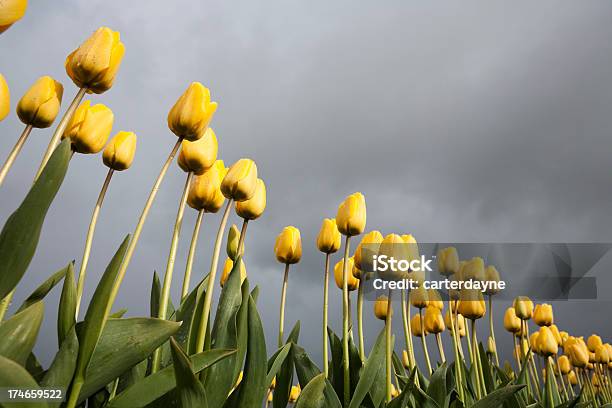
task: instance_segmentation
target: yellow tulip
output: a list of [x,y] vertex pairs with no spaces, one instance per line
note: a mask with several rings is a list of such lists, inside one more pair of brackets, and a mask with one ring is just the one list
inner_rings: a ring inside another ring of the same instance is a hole
[[234,223],[230,229],[228,233],[228,237],[226,247],[226,252],[230,260],[234,261],[236,259],[238,250],[238,246],[240,238],[240,231]]
[[549,304],[543,303],[545,304],[540,304],[536,305],[533,314],[533,321],[539,326],[550,326],[553,322],[553,313],[552,306]]
[[458,272],[460,263],[459,260],[458,253],[455,247],[447,247],[439,250],[437,255],[438,269],[439,273],[444,276],[449,276],[454,274]]
[[453,312],[453,320],[451,323],[451,315],[450,310],[447,310],[445,314],[444,319],[445,324],[449,329],[449,334],[451,334],[453,327],[458,328],[459,330],[460,337],[464,337],[466,333],[465,330],[465,318],[461,315],[455,315]]
[[568,356],[573,367],[582,368],[586,367],[589,362],[589,357],[588,350],[583,345],[578,343],[574,343],[569,346],[567,352],[568,352]]
[[364,196],[359,192],[350,195],[339,205],[336,220],[338,229],[343,235],[350,236],[359,235],[364,231],[366,223],[366,205]]
[[497,354],[497,351],[495,343],[492,337],[490,336],[489,335],[487,345],[487,349],[488,353],[493,354]]
[[591,352],[595,352],[597,348],[603,344],[601,337],[595,334],[592,334],[587,340],[587,346],[589,351]]
[[[500,279],[500,275],[498,270],[492,265],[488,265],[485,270],[485,281],[499,283]],[[488,295],[494,295],[500,291],[498,285],[492,285],[492,287],[488,289],[485,293]]]
[[574,371],[573,370],[568,373],[568,380],[572,386],[577,385],[578,383],[576,375]]
[[564,331],[560,331],[559,334],[561,340],[560,345],[564,347],[565,345],[566,340],[570,337],[569,336],[568,332]]
[[554,337],[557,342],[558,346],[562,346],[562,339],[559,331],[556,325],[553,324],[549,326],[549,327]]
[[[233,261],[228,257],[225,262],[221,278],[220,279],[220,284],[222,288],[229,277],[229,275],[232,270],[234,265]],[[241,259],[239,268],[240,272],[241,285],[247,277],[246,268],[243,261]]]
[[539,354],[540,354],[538,341],[539,331],[535,331],[537,332],[532,333],[530,337],[529,338],[529,345],[534,353]]
[[426,331],[430,333],[437,334],[443,332],[445,329],[445,324],[440,309],[430,304],[425,310],[424,319],[424,323]]
[[125,47],[121,41],[119,32],[114,31],[107,27],[99,27],[90,37],[68,56],[65,62],[65,66],[67,74],[79,88],[85,88],[94,93],[99,94],[104,92],[111,88],[125,52]]
[[24,124],[32,126],[36,128],[47,128],[53,123],[59,111],[62,99],[63,91],[63,85],[49,76],[43,76],[37,80],[33,86],[25,93],[18,103],[17,108],[17,115]]
[[391,383],[391,398],[394,399],[398,397],[399,396],[399,392],[393,383]]
[[217,102],[211,102],[210,90],[198,82],[193,82],[179,98],[170,111],[167,118],[168,126],[175,135],[189,141],[194,141],[203,137],[217,109]]
[[[408,258],[407,246],[401,236],[397,234],[387,234],[380,244],[378,252],[379,257],[385,256],[389,258],[394,258],[397,260],[407,260]],[[407,272],[403,272],[398,270],[393,270],[389,268],[385,271],[378,271],[378,275],[382,278],[388,280],[394,280],[407,278]]]
[[27,0],[4,0],[0,2],[0,33],[5,31],[13,24],[22,18],[25,14],[27,8],[28,2]]
[[411,290],[410,297],[410,302],[413,307],[420,309],[427,307],[428,303],[428,294],[427,290],[422,287],[424,286],[420,286],[417,288]]
[[379,231],[375,230],[370,232],[369,232],[363,236],[354,253],[355,264],[360,270],[372,271],[372,257],[378,253],[379,247],[383,240],[383,235]]
[[254,161],[243,158],[234,163],[229,169],[221,184],[221,190],[225,197],[237,201],[244,201],[250,199],[254,196],[257,186],[257,167]]
[[246,220],[254,220],[260,217],[263,213],[266,207],[266,186],[262,179],[257,179],[256,187],[254,195],[248,200],[236,202],[235,206],[236,212],[239,216]]
[[568,357],[564,355],[563,355],[559,357],[558,362],[561,374],[566,375],[571,371],[571,365]]
[[[411,332],[413,336],[418,337],[422,337],[423,333],[421,331],[421,318],[420,314],[415,314],[411,319],[410,324],[411,322]],[[425,328],[425,333],[423,334],[427,335],[427,331]]]
[[532,318],[533,314],[533,303],[528,297],[522,296],[518,296],[520,297],[515,298],[513,305],[517,317],[518,317],[522,320],[528,320]]
[[337,228],[335,219],[325,218],[322,223],[319,233],[317,237],[317,248],[322,252],[328,254],[334,253],[338,251],[341,245],[341,235]]
[[538,337],[537,338],[538,352],[543,355],[546,356],[556,355],[558,352],[558,344],[551,331],[547,326],[542,326],[539,331]]
[[299,397],[301,392],[301,389],[299,385],[295,386],[292,386],[291,389],[289,397],[289,403],[295,403]]
[[465,262],[462,267],[460,273],[463,280],[467,281],[471,279],[480,281],[484,281],[486,278],[485,273],[485,269],[484,260],[479,257],[475,257]]
[[459,303],[458,308],[459,313],[467,319],[474,320],[482,318],[486,312],[486,308],[484,300],[482,294],[479,290],[473,290],[465,289],[461,290]]
[[433,289],[429,289],[427,293],[428,299],[428,307],[431,306],[438,308],[439,310],[443,310],[444,306],[441,296],[437,290]]
[[221,192],[220,187],[222,181],[227,171],[222,160],[217,160],[214,165],[207,170],[202,175],[196,176],[191,184],[187,199],[187,204],[191,207],[197,210],[203,210],[209,213],[216,213],[223,205],[225,198]]
[[68,124],[63,134],[62,138],[70,138],[72,145],[74,151],[85,154],[98,153],[103,149],[111,132],[114,120],[114,114],[109,108],[102,104],[97,104],[92,106],[89,100],[81,104],[76,110]]
[[610,356],[608,352],[608,348],[604,345],[603,344],[599,346],[598,346],[595,352],[595,362],[601,364],[607,364],[610,360]]
[[[420,255],[419,251],[418,244],[415,238],[412,234],[404,234],[400,236],[404,242],[405,246],[403,250],[406,255],[406,259],[410,260],[419,259]],[[423,277],[422,279],[417,277],[417,278],[414,277],[416,273],[414,271],[409,274],[414,279],[420,282],[424,279],[424,273],[422,272],[421,274]]]
[[[359,288],[359,279],[355,277],[352,271],[354,266],[354,262],[353,257],[349,257],[347,264],[348,270],[347,277],[348,275],[347,286],[349,291],[353,291]],[[336,284],[338,288],[342,289],[344,280],[343,279],[343,274],[344,260],[342,259],[334,265],[334,276]]]
[[181,150],[177,161],[180,167],[186,172],[192,172],[197,175],[201,175],[214,164],[217,158],[218,148],[218,143],[217,138],[214,132],[210,127],[205,132],[204,136],[195,141],[183,140],[181,144]]
[[[386,320],[387,316],[388,302],[388,297],[383,295],[379,297],[375,300],[374,307],[374,314],[378,319],[382,320]],[[391,315],[393,314],[393,310],[391,307]]]
[[6,118],[10,111],[10,92],[6,81],[4,76],[0,73],[0,121]]
[[274,250],[277,260],[282,263],[289,264],[294,264],[300,261],[302,253],[302,246],[300,232],[298,229],[292,226],[286,226],[277,237],[276,240]]
[[519,333],[521,330],[521,320],[516,316],[514,307],[508,307],[504,315],[504,327],[508,332],[515,333]]
[[121,171],[127,169],[131,166],[135,155],[137,140],[137,136],[132,132],[120,131],[114,136],[105,148],[103,152],[103,163],[110,168],[114,170]]

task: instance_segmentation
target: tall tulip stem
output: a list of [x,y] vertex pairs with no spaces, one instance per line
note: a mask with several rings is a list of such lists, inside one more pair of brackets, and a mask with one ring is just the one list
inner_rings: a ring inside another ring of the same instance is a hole
[[365,272],[362,272],[360,276],[357,299],[357,321],[358,329],[359,347],[359,351],[360,359],[363,366],[366,360],[365,351],[364,337],[363,330],[363,311],[364,289],[363,285],[365,281],[363,276]]
[[[161,294],[157,316],[159,319],[167,319],[167,309],[170,297],[170,292],[179,239],[183,220],[187,197],[194,174],[193,172],[188,172],[182,194],[180,199],[174,226],[171,242]],[[161,348],[155,350],[152,361],[152,373],[158,372],[160,366]]]
[[330,255],[329,253],[326,253],[324,271],[323,312],[322,335],[322,340],[323,360],[324,372],[327,379],[329,373],[328,348],[328,334],[327,330],[328,322],[328,283],[329,277]]
[[246,236],[248,224],[249,219],[244,219],[241,229],[240,234],[238,245],[238,249],[237,252],[238,256],[242,256],[244,253],[245,238]]
[[433,372],[428,350],[426,342],[426,338],[425,331],[423,313],[422,308],[419,308],[420,324],[420,328],[422,344],[423,351],[425,358],[429,375],[431,375]]
[[404,335],[407,356],[410,369],[414,368],[413,367],[413,361],[411,351],[412,347],[411,346],[411,333],[409,330],[409,320],[407,314],[406,294],[403,289],[401,292],[401,300],[400,300],[402,312],[402,320]]
[[[547,380],[546,381],[547,404],[547,408],[554,408],[552,381],[555,381],[554,376],[554,372],[552,369],[550,357],[546,357],[546,362],[545,371]],[[553,376],[551,382],[551,377],[548,376]]]
[[63,133],[78,106],[86,93],[87,89],[85,88],[80,88],[76,95],[58,124],[50,141],[47,148],[35,177],[34,181],[36,181],[42,172],[45,166],[49,160]]
[[386,346],[385,350],[386,364],[386,400],[388,404],[392,398],[392,290],[389,288],[385,324],[385,334]]
[[459,396],[462,401],[466,401],[463,392],[463,385],[461,373],[461,368],[459,364],[460,359],[459,352],[459,348],[458,341],[460,341],[460,334],[458,329],[458,324],[455,324],[455,317],[453,309],[451,300],[448,300],[448,307],[449,319],[451,326],[451,335],[453,342],[453,348],[455,359],[455,374],[456,386]]
[[203,218],[204,214],[204,209],[198,211],[198,213],[194,227],[189,251],[186,263],[186,266],[183,281],[181,293],[181,301],[188,295],[190,283],[192,269],[200,231]]
[[196,353],[201,353],[204,349],[204,344],[210,312],[218,263],[222,240],[229,216],[230,211],[233,201],[232,199],[228,199],[219,227],[216,238],[212,256],[206,292],[205,293],[203,312],[200,317],[200,322],[199,329],[196,340]]
[[345,248],[343,262],[343,275],[342,273],[343,281],[342,289],[343,295],[343,372],[343,398],[344,404],[343,406],[348,407],[350,400],[350,374],[349,351],[349,303],[348,280],[348,262],[350,246],[350,236],[347,234],[345,242]]
[[476,375],[476,390],[478,398],[480,399],[483,397],[483,393],[479,365],[480,367],[479,360],[478,342],[477,340],[475,319],[471,319],[471,334],[472,338],[471,342],[472,366],[474,367]]
[[446,359],[442,342],[440,333],[436,333],[435,335],[438,348],[440,356],[442,363],[446,363]]
[[87,267],[91,251],[92,243],[100,211],[108,188],[114,173],[114,169],[109,169],[98,196],[92,215],[88,229],[83,256],[78,277],[77,287],[76,310],[75,316],[78,321],[78,316],[83,293]]
[[499,367],[500,364],[498,354],[496,341],[494,328],[493,317],[493,311],[492,306],[493,304],[492,299],[492,295],[488,295],[489,311],[489,318],[490,334],[492,338],[495,349],[494,355],[496,364]]
[[13,164],[16,158],[19,154],[33,128],[32,125],[26,125],[20,136],[17,141],[10,153],[6,161],[0,170],[0,187]]
[[178,138],[178,139],[165,162],[155,182],[144,207],[133,235],[131,239],[125,255],[118,272],[118,275],[113,285],[110,297],[109,308],[111,308],[115,300],[124,277],[138,242],[149,212],[168,169],[174,158],[182,142],[182,138]]
[[284,276],[282,286],[281,296],[281,300],[279,312],[279,323],[278,344],[278,348],[282,347],[284,340],[284,321],[285,313],[286,295],[288,283],[288,275],[290,263],[285,264]]

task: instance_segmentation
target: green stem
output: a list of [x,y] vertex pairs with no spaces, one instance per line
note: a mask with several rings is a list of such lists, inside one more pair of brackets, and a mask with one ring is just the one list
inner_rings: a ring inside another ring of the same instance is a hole
[[77,404],[79,395],[82,388],[84,384],[84,379],[80,378],[75,378],[73,382],[69,392],[68,401],[65,408],[75,408]]
[[20,136],[18,140],[9,154],[6,161],[0,170],[0,186],[1,186],[5,178],[25,143],[32,129],[32,125],[26,125]]
[[440,356],[442,363],[446,363],[446,359],[445,355],[441,338],[440,333],[436,333],[435,335]]
[[420,323],[420,327],[422,344],[423,352],[425,357],[426,363],[428,369],[428,373],[430,376],[433,372],[428,351],[428,348],[426,342],[426,335],[425,331],[424,324],[423,312],[421,308],[419,309]]
[[359,348],[359,355],[363,366],[366,360],[363,329],[363,300],[364,296],[363,289],[363,285],[366,279],[363,279],[363,274],[366,272],[362,272],[360,279],[358,291],[357,304],[357,322],[358,326]]
[[401,292],[401,299],[402,319],[404,335],[406,347],[406,352],[408,359],[410,369],[414,368],[413,367],[413,362],[411,352],[411,348],[410,339],[411,333],[409,327],[409,323],[407,315],[406,293],[403,289]]
[[117,278],[115,280],[109,299],[110,299],[107,314],[110,310],[117,296],[120,287],[138,242],[145,222],[148,216],[148,214],[157,194],[161,184],[169,167],[173,160],[182,142],[182,138],[179,138],[174,146],[161,170],[148,198],[141,214],[133,236],[131,239],[124,258],[119,269]]
[[343,295],[343,366],[344,370],[343,379],[343,396],[344,406],[348,407],[350,403],[350,374],[349,351],[349,307],[348,284],[348,263],[350,243],[350,236],[346,235],[343,263],[343,285],[342,289]]
[[[161,319],[167,319],[167,310],[170,297],[170,293],[176,256],[187,197],[194,174],[193,172],[188,172],[182,194],[180,199],[174,226],[171,242],[161,294],[157,316]],[[155,350],[152,361],[152,373],[159,371],[161,360],[161,347]]]
[[286,295],[288,283],[288,278],[289,266],[288,262],[285,266],[283,282],[282,286],[280,307],[279,314],[279,324],[278,345],[279,349],[284,343],[284,319],[285,315]]
[[204,214],[204,210],[199,210],[198,213],[193,232],[188,256],[187,260],[186,265],[182,287],[181,296],[181,302],[188,295],[190,283],[192,269],[200,231],[203,218]]
[[453,312],[452,303],[449,299],[448,304],[449,320],[451,324],[451,335],[453,342],[453,349],[455,357],[455,374],[456,386],[459,396],[460,400],[465,404],[465,397],[463,393],[463,388],[462,373],[461,373],[459,349],[458,341],[460,341],[460,336],[458,326],[455,321],[456,319]]
[[232,204],[232,200],[228,199],[226,207],[223,214],[217,234],[214,247],[208,279],[207,287],[204,301],[203,312],[200,317],[200,323],[198,333],[196,339],[196,353],[201,353],[204,349],[204,345],[207,329],[212,301],[213,292],[222,240]]
[[114,173],[114,169],[109,169],[101,189],[92,214],[86,238],[86,242],[78,277],[77,288],[76,309],[75,316],[78,321],[78,316],[83,293],[87,267],[91,251],[92,243],[100,211],[109,185],[112,177]]
[[476,329],[476,320],[472,318],[471,323],[471,331],[472,339],[471,343],[472,345],[473,361],[472,363],[474,366],[477,379],[477,388],[478,398],[481,399],[487,393],[483,388],[482,376],[482,372],[480,366],[479,350]]
[[[547,404],[547,408],[554,408],[553,395],[552,385],[552,381],[554,378],[554,373],[550,364],[550,358],[546,356],[546,368],[545,366],[547,380],[546,381]],[[553,378],[550,377],[552,374]]]
[[323,322],[322,326],[323,344],[323,361],[325,377],[327,378],[329,374],[328,347],[328,334],[327,330],[328,322],[328,285],[329,277],[330,255],[329,253],[326,253],[325,259],[324,280],[324,288],[323,311]]
[[247,229],[249,219],[244,219],[241,229],[238,246],[238,248],[237,252],[238,256],[242,256],[244,253],[244,245]]
[[82,99],[86,93],[87,89],[85,88],[80,88],[64,115],[58,124],[49,143],[38,170],[34,179],[35,182],[40,175],[49,160],[68,124]]
[[389,288],[388,295],[387,310],[385,324],[385,330],[386,346],[385,350],[386,364],[386,400],[388,404],[392,398],[392,339],[392,292]]
[[489,311],[489,318],[490,334],[492,338],[495,349],[494,356],[496,364],[498,367],[500,366],[498,354],[495,334],[493,318],[493,308],[492,295],[488,295]]

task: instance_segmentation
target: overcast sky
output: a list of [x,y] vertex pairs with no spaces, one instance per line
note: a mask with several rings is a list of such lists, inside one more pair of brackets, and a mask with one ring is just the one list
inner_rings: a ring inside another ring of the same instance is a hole
[[[14,107],[21,94],[41,75],[51,75],[64,84],[64,109],[77,91],[63,69],[64,58],[100,25],[119,30],[127,51],[113,89],[91,98],[110,107],[115,113],[114,131],[129,130],[138,133],[138,148],[133,168],[114,176],[100,218],[85,288],[89,298],[104,268],[124,236],[133,229],[155,177],[176,139],[166,126],[167,111],[192,80],[208,85],[219,107],[212,124],[219,140],[219,156],[229,164],[242,157],[253,157],[268,188],[267,214],[249,226],[246,260],[250,280],[261,287],[259,307],[264,320],[270,354],[275,345],[282,266],[274,260],[274,238],[284,225],[296,225],[302,232],[304,259],[290,271],[286,327],[302,319],[302,343],[320,360],[320,324],[323,257],[313,244],[323,217],[334,217],[338,203],[349,193],[363,191],[368,205],[368,229],[414,234],[419,241],[528,242],[608,242],[612,241],[611,191],[612,145],[612,4],[608,2],[541,1],[537,2],[470,1],[466,2],[245,1],[233,2],[175,1],[31,1],[25,18],[0,36],[0,69],[10,85]],[[14,298],[17,304],[51,273],[73,259],[79,263],[92,208],[106,172],[99,156],[75,155],[60,192],[48,214],[38,251]],[[150,285],[153,269],[163,273],[173,224],[185,174],[174,164],[163,183],[114,308],[127,307],[131,316],[148,315]],[[4,221],[23,199],[52,132],[35,129],[0,191],[0,223]],[[556,304],[558,326],[586,336],[593,330],[612,336],[604,311],[611,303]],[[46,318],[37,351],[47,364],[56,350],[55,317],[59,289],[46,301]],[[205,216],[195,268],[196,277],[207,271],[219,215]],[[196,212],[187,209],[172,291],[176,301]],[[1,123],[0,156],[4,160],[23,126],[14,114]],[[333,285],[330,324],[340,329],[339,293]],[[366,334],[371,342],[382,325],[371,317],[371,305],[366,305]],[[505,337],[498,318],[499,337]]]

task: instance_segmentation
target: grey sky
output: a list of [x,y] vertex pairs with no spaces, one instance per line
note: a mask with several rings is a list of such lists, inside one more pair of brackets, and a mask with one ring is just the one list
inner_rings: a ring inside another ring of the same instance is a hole
[[[368,204],[368,229],[414,234],[418,240],[583,242],[612,240],[612,220],[609,216],[612,114],[612,26],[608,23],[612,7],[609,2],[527,1],[410,2],[298,1],[232,2],[168,1],[31,1],[25,19],[0,36],[0,68],[10,85],[14,104],[39,75],[51,75],[65,84],[64,108],[77,91],[63,70],[64,57],[101,24],[119,30],[127,51],[114,88],[92,100],[108,105],[116,114],[115,130],[134,130],[140,138],[134,167],[114,177],[102,212],[89,269],[85,295],[90,295],[101,272],[125,234],[133,230],[147,194],[176,137],[166,127],[166,112],[191,81],[200,81],[210,88],[219,108],[212,125],[218,135],[220,155],[228,164],[241,157],[252,157],[268,187],[267,214],[249,227],[246,261],[250,280],[261,286],[260,306],[271,350],[275,344],[282,266],[276,262],[272,251],[275,235],[289,223],[302,229],[304,260],[291,271],[286,325],[302,319],[302,341],[319,362],[322,257],[313,245],[322,217],[334,217],[337,205],[348,193],[363,191]],[[99,157],[77,155],[47,219],[38,252],[16,295],[17,303],[54,270],[80,257],[90,214],[106,171]],[[162,187],[125,280],[116,307],[129,307],[129,315],[147,314],[152,270],[163,271],[184,173],[174,164]],[[1,189],[0,222],[4,220],[23,198],[52,132],[35,130]],[[586,335],[595,327],[610,338],[612,332],[601,314],[579,313],[593,308],[592,302],[557,305],[558,325]],[[55,346],[57,291],[49,298],[39,351],[47,363]],[[205,217],[195,271],[201,275],[207,268],[219,215]],[[172,293],[177,297],[195,214],[187,211]],[[1,123],[0,153],[3,161],[22,127],[14,114]],[[340,307],[336,286],[332,287],[331,323],[339,329]],[[366,305],[368,339],[372,342],[381,325],[370,317],[371,305]]]

